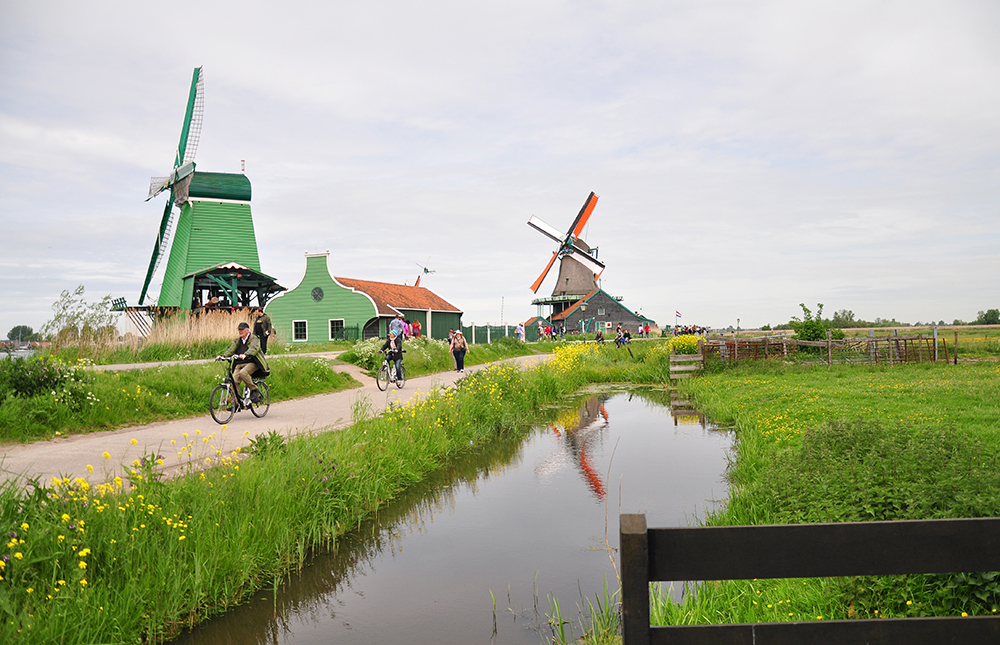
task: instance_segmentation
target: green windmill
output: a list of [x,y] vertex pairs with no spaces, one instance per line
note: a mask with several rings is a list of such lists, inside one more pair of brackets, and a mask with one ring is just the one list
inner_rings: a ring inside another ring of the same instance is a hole
[[147,201],[169,189],[169,196],[165,206],[138,303],[143,306],[152,279],[169,248],[169,253],[156,309],[162,310],[264,306],[269,299],[285,289],[261,271],[250,206],[251,184],[243,173],[215,173],[196,171],[194,158],[199,142],[204,109],[204,81],[201,67],[194,69],[182,130],[171,174],[151,179]]

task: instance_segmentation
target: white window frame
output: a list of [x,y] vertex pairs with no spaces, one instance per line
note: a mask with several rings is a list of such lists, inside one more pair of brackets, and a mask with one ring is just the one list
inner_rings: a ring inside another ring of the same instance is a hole
[[599,307],[598,310],[597,315],[600,316],[604,316],[606,315],[606,311],[604,307]]
[[[308,320],[292,320],[292,342],[308,342]],[[305,334],[304,338],[296,338],[296,323],[303,323],[305,326]]]
[[329,336],[328,340],[333,341],[334,339],[334,335],[332,327],[332,323],[339,321],[341,324],[341,330],[344,330],[346,327],[346,323],[345,319],[328,319],[328,326]]

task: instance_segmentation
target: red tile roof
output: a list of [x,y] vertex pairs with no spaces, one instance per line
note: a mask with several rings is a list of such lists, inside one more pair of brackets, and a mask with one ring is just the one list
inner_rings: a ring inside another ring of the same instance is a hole
[[462,313],[459,309],[424,287],[420,287],[338,277],[333,278],[340,284],[366,294],[375,301],[379,316],[393,316],[400,310],[422,310],[443,311]]
[[570,307],[552,316],[553,321],[565,319],[580,306],[580,304],[588,300],[598,292],[598,290],[594,290],[584,296]]

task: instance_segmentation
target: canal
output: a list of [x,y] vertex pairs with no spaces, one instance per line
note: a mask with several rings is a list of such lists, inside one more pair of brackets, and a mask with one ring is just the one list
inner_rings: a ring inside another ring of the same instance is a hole
[[556,413],[555,421],[535,428],[527,437],[497,444],[493,451],[444,470],[394,503],[339,543],[336,552],[314,557],[307,568],[242,605],[182,636],[175,642],[207,645],[255,643],[310,644],[361,644],[380,643],[449,644],[485,643],[537,645],[552,638],[548,620],[554,598],[579,637],[579,611],[586,601],[618,588],[616,573],[619,512],[644,512],[651,526],[691,526],[728,497],[725,473],[734,438],[706,423],[704,417],[673,405],[662,389],[589,391]]

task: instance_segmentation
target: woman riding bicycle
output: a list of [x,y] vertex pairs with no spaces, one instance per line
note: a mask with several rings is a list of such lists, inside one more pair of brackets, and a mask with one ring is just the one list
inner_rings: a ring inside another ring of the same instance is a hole
[[393,381],[397,380],[401,374],[402,356],[403,351],[402,346],[403,342],[401,334],[394,330],[390,330],[389,335],[382,347],[380,351],[387,353],[387,359],[393,363],[395,369],[392,377]]
[[241,322],[238,327],[239,336],[219,359],[235,357],[236,366],[233,371],[234,380],[238,383],[243,383],[250,391],[250,400],[255,403],[260,403],[262,399],[260,394],[253,382],[252,375],[256,372],[269,373],[269,367],[261,348],[260,339],[251,334],[249,325],[245,322]]

